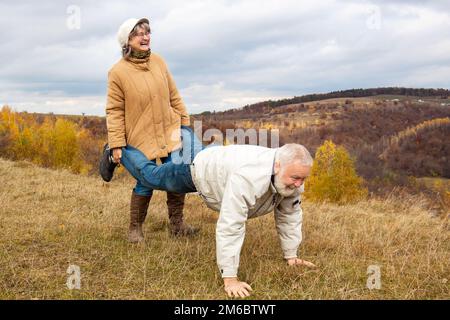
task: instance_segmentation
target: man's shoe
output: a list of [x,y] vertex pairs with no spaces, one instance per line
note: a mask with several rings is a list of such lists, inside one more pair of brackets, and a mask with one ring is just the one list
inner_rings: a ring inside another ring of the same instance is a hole
[[113,162],[111,154],[111,151],[108,145],[109,144],[105,144],[99,166],[99,171],[101,176],[104,181],[108,182],[112,180],[114,170],[118,164]]

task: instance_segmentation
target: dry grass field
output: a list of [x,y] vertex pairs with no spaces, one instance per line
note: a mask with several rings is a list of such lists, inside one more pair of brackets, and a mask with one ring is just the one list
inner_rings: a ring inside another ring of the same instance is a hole
[[[14,162],[0,159],[0,299],[226,299],[215,261],[215,225],[218,214],[208,209],[195,194],[187,196],[185,215],[188,222],[201,228],[201,234],[194,238],[171,238],[167,231],[167,212],[164,193],[156,192],[151,204],[145,227],[146,243],[132,246],[126,239],[130,193],[133,185],[132,178],[118,178],[106,185],[100,178],[75,175],[65,171],[44,169],[25,162]],[[246,238],[241,256],[240,278],[253,286],[254,293],[249,299],[450,299],[450,229],[448,216],[432,217],[424,199],[396,196],[385,199],[373,199],[353,205],[342,206],[304,202],[303,242],[300,251],[301,257],[315,263],[319,267],[313,270],[302,267],[289,267],[283,262],[272,214],[248,222]],[[369,290],[366,286],[367,270],[370,265],[378,265],[381,269],[381,289]],[[81,289],[69,290],[66,285],[68,265],[78,265],[81,270]]]

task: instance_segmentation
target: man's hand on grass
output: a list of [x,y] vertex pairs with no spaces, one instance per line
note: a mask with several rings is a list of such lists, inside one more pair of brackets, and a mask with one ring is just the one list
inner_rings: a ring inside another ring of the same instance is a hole
[[250,291],[251,293],[252,289],[247,283],[239,281],[237,278],[224,278],[224,284],[225,290],[229,297],[239,297],[244,298],[250,296]]
[[288,266],[302,265],[311,268],[316,268],[317,266],[310,262],[302,259],[296,258],[291,258],[287,259]]

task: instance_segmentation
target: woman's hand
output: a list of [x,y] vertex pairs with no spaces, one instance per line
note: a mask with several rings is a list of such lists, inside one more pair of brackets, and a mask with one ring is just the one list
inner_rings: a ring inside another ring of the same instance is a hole
[[121,160],[122,154],[122,148],[118,147],[120,148],[114,148],[112,151],[113,162],[115,163],[119,163],[119,165]]

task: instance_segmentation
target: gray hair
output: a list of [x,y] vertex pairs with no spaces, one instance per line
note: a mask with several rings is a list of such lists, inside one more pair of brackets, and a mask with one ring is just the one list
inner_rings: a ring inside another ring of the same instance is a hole
[[277,151],[275,159],[276,161],[280,162],[280,165],[283,166],[290,163],[296,162],[304,166],[312,166],[313,162],[313,158],[307,149],[303,145],[292,143],[286,144],[279,148]]
[[[145,32],[147,32],[151,33],[151,30],[149,24],[145,22],[141,22],[134,27],[130,33],[128,38],[129,40],[133,37],[137,35],[137,34],[140,29],[144,29]],[[128,42],[127,41],[127,45],[122,48],[122,55],[124,58],[128,58],[130,56],[131,52],[131,48],[128,44]]]

